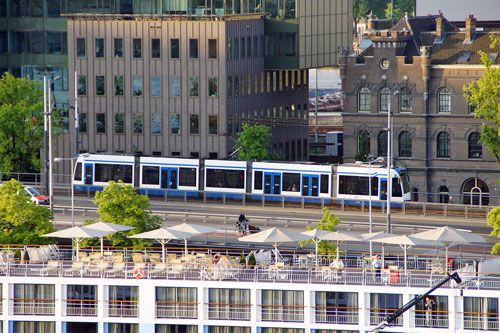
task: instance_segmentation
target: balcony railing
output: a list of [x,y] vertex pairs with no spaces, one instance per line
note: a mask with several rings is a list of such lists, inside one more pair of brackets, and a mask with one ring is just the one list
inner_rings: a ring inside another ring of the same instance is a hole
[[107,301],[107,310],[108,316],[113,317],[138,317],[138,301],[131,301],[111,300]]
[[55,299],[10,299],[11,303],[12,311],[15,315],[55,315]]
[[[366,310],[367,322],[371,325],[377,325],[385,320],[387,316],[397,310],[398,309],[389,309],[371,308],[367,308]],[[396,318],[395,322],[391,325],[396,326],[402,326],[403,324],[403,317],[401,316],[397,318]]]
[[471,312],[456,312],[457,323],[463,323],[463,327],[458,327],[467,330],[490,330],[499,331],[499,313],[493,313]]
[[208,313],[208,319],[225,320],[250,320],[251,314],[251,304],[236,304],[214,303],[208,303],[204,305]]
[[156,318],[173,318],[192,319],[196,319],[198,316],[198,303],[194,302],[174,302],[156,301]]
[[304,306],[296,305],[265,305],[263,304],[258,306],[261,308],[261,315],[262,321],[267,321],[290,322],[304,322]]
[[312,309],[312,315],[316,323],[344,324],[359,324],[359,308],[323,306],[313,306]]
[[442,328],[449,328],[449,311],[434,311],[418,310],[410,311],[411,315],[411,320],[415,323],[415,327]]
[[65,304],[66,314],[68,316],[97,316],[97,312],[98,308],[97,300],[87,300],[67,299],[69,300],[64,300]]

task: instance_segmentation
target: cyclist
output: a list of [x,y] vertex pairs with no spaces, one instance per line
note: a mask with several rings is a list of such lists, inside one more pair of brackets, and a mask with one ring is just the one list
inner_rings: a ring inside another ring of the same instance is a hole
[[242,210],[239,217],[238,216],[238,221],[243,227],[243,232],[246,233],[248,228],[247,221],[248,223],[248,220],[244,214],[244,213]]

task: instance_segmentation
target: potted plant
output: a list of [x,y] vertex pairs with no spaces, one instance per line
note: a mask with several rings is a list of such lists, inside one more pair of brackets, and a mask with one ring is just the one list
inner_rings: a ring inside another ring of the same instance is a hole
[[256,260],[252,251],[249,256],[248,262],[248,266],[252,268],[256,265]]

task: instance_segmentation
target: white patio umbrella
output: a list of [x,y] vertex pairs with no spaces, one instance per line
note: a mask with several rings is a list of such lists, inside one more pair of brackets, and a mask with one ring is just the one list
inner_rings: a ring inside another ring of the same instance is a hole
[[479,242],[485,242],[485,239],[483,237],[464,230],[457,229],[447,226],[442,227],[411,235],[414,237],[419,238],[424,240],[442,244],[445,246],[446,258],[446,271],[448,271],[448,247],[453,244],[465,244]]
[[395,244],[399,245],[404,251],[404,267],[405,273],[407,270],[407,251],[411,246],[428,244],[428,242],[410,235],[395,235],[390,237],[382,238],[377,239],[377,243],[378,242],[389,244]]
[[396,236],[395,234],[389,233],[382,231],[377,231],[379,232],[365,233],[360,236],[366,241],[381,243],[382,251],[382,264],[384,265],[385,248],[384,243],[378,242],[378,239]]
[[[127,231],[134,229],[136,227],[132,227],[118,224],[103,222],[97,222],[92,224],[86,225],[84,226],[87,228],[104,231],[109,231],[108,235],[114,233],[118,232]],[[101,245],[101,254],[103,254],[103,247],[104,239],[105,235],[100,237]]]
[[161,243],[162,247],[162,262],[165,263],[165,245],[172,239],[183,239],[192,236],[193,234],[177,230],[170,228],[162,228],[157,229],[145,232],[130,236],[128,238],[154,239]]
[[185,252],[186,256],[188,254],[187,241],[190,237],[203,234],[212,233],[216,231],[218,231],[218,229],[201,225],[186,223],[184,223],[168,228],[171,229],[185,232],[191,234],[188,236],[184,237],[185,245]]
[[44,237],[67,238],[71,239],[75,242],[77,246],[76,251],[76,256],[78,262],[79,260],[79,245],[82,240],[86,238],[90,238],[103,237],[113,232],[98,230],[85,227],[74,226],[76,227],[69,228],[43,235],[41,236]]
[[344,232],[338,231],[334,232],[330,232],[330,234],[324,236],[323,239],[326,240],[333,240],[337,242],[337,260],[340,260],[339,253],[339,248],[342,242],[347,241],[360,241],[364,240],[360,237],[356,235]]
[[316,259],[317,261],[318,253],[318,245],[323,239],[323,237],[333,232],[331,231],[323,230],[316,228],[314,229],[305,231],[300,234],[302,234],[308,236],[310,240],[312,240],[315,244],[315,249]]
[[272,226],[272,228],[264,230],[254,234],[246,235],[248,236],[239,237],[238,240],[243,242],[262,243],[272,243],[275,250],[275,262],[278,263],[278,247],[281,243],[290,242],[297,242],[309,239],[311,237],[304,234],[287,230],[283,230]]

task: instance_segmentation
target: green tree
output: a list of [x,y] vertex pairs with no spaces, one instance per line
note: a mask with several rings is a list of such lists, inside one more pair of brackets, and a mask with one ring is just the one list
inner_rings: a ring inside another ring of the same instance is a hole
[[[101,221],[106,222],[120,224],[135,227],[135,229],[121,233],[117,233],[107,236],[114,246],[129,246],[133,245],[138,247],[151,246],[152,242],[148,240],[125,238],[128,236],[152,230],[161,227],[162,221],[159,216],[154,216],[148,210],[150,206],[149,199],[147,196],[136,193],[135,189],[129,185],[125,185],[121,180],[117,183],[111,180],[108,186],[101,191],[96,192],[95,197],[94,204],[98,205],[98,212]],[[87,246],[93,242],[86,242]]]
[[364,130],[360,132],[359,137],[358,150],[354,157],[355,161],[364,161],[364,162],[368,161],[369,150],[368,147],[368,133]]
[[[485,68],[482,77],[468,85],[464,90],[464,95],[468,104],[475,108],[475,118],[482,118],[488,120],[488,122],[482,122],[481,141],[489,150],[499,163],[500,161],[500,99],[497,97],[500,96],[500,68],[492,66],[492,60],[487,52],[479,51],[481,59]],[[500,39],[493,36],[491,36],[492,43],[489,47],[498,49],[500,43]]]
[[[335,215],[330,213],[329,208],[324,207],[322,211],[324,215],[317,225],[313,225],[309,226],[306,230],[311,230],[316,228],[321,230],[332,231],[332,232],[336,231],[336,226],[340,223],[340,219]],[[326,255],[332,255],[336,254],[336,241],[329,241],[323,240],[318,243],[318,253]],[[312,240],[307,240],[299,242],[302,247],[310,243],[314,244]]]
[[53,241],[49,238],[40,237],[43,235],[55,231],[55,229],[51,222],[53,215],[49,208],[35,205],[27,195],[25,195],[23,185],[13,178],[12,180],[3,182],[2,186],[0,186],[0,243],[5,244],[46,244]]
[[268,160],[273,158],[269,151],[270,149],[270,137],[271,139],[270,127],[263,125],[252,125],[244,124],[242,132],[238,133],[237,144],[232,148],[236,150],[240,149],[238,156],[239,159],[244,160]]
[[358,23],[362,18],[366,18],[369,13],[370,8],[369,5],[369,1],[367,0],[354,0],[353,7],[354,32],[354,33],[357,37],[357,27]]
[[[0,172],[29,172],[38,171],[40,167],[39,154],[41,148],[43,144],[44,130],[43,101],[43,88],[39,81],[34,81],[27,78],[17,78],[6,72],[0,79]],[[58,122],[54,121],[54,129],[57,133],[57,126]],[[57,109],[54,113],[54,118],[58,117]]]
[[[500,207],[495,207],[490,210],[487,217],[487,221],[488,225],[492,227],[493,230],[491,231],[490,236],[496,236],[500,239]],[[491,253],[494,254],[498,254],[500,251],[500,242],[495,244],[492,248]]]
[[[394,20],[398,20],[402,18],[407,14],[409,17],[413,15],[414,9],[414,4],[413,0],[394,0],[393,3],[394,3],[393,18]],[[388,20],[390,18],[391,8],[391,4],[390,2],[386,5],[385,12],[385,16]]]

